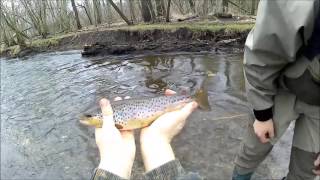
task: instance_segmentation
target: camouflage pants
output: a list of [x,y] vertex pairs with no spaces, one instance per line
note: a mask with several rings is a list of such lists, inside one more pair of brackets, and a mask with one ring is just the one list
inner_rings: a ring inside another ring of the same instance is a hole
[[274,114],[273,118],[275,131],[275,136],[271,141],[271,143],[261,144],[255,134],[253,128],[254,119],[250,120],[247,133],[242,143],[241,148],[236,158],[235,162],[236,168],[239,174],[246,174],[254,171],[261,162],[262,162],[272,149],[274,145],[284,133],[292,121],[296,119],[295,126],[289,168],[289,172],[286,179],[293,180],[307,180],[315,179],[315,176],[312,171],[317,154],[320,150],[320,107],[309,105],[295,98],[296,96],[282,89],[275,98],[274,110]]

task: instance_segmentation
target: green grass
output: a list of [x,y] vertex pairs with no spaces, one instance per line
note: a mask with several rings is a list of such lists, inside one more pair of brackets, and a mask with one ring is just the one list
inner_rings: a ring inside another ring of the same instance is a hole
[[247,31],[251,29],[255,25],[251,23],[225,24],[220,23],[216,23],[198,22],[200,23],[188,24],[182,24],[178,23],[174,24],[175,23],[169,24],[140,24],[132,26],[118,28],[121,29],[133,31],[137,31],[152,30],[156,29],[167,30],[176,30],[180,28],[187,28],[195,32],[209,31],[214,32],[225,31],[226,33],[241,32]]
[[56,46],[60,43],[58,42],[64,37],[57,36],[59,37],[54,37],[46,39],[40,39],[30,42],[32,43],[28,46],[32,47],[30,48],[35,47],[45,47]]

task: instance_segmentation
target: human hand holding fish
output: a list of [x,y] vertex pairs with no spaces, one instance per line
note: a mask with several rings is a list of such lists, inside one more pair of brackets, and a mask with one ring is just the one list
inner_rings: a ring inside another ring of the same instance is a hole
[[[96,128],[96,142],[99,148],[101,160],[99,166],[99,168],[113,173],[125,178],[129,178],[130,176],[136,150],[133,132],[132,130],[119,130],[115,124],[113,111],[109,101],[103,98],[100,102],[103,122],[102,124],[102,128]],[[181,103],[182,106],[176,110],[165,113],[160,116],[149,126],[142,129],[140,135],[141,149],[146,171],[149,171],[166,163],[175,159],[174,153],[171,147],[170,143],[173,137],[179,133],[183,127],[187,118],[198,105],[195,101]],[[166,90],[165,95],[168,96],[176,94],[171,90]]]
[[[198,104],[194,101],[188,103],[180,109],[175,111],[169,112],[161,116],[149,126],[142,129],[140,134],[141,150],[145,168],[146,172],[150,171],[166,163],[175,159],[174,153],[170,144],[171,140],[183,129],[185,123],[188,116],[197,108]],[[176,93],[170,90],[166,90],[165,95],[172,95]]]
[[178,134],[184,126],[186,119],[198,106],[205,110],[210,110],[206,91],[200,89],[193,96],[183,95],[173,95],[176,93],[171,90],[166,90],[165,95],[153,98],[137,99],[127,99],[120,101],[110,102],[103,98],[100,103],[102,113],[95,116],[89,115],[84,115],[80,121],[82,124],[96,127],[96,142],[99,148],[100,155],[101,159],[99,168],[110,172],[125,178],[129,178],[130,176],[136,150],[134,138],[133,129],[142,128],[140,136],[141,149],[146,171],[149,171],[166,163],[176,158],[170,144],[172,138]]
[[117,175],[124,178],[129,179],[131,172],[132,166],[134,161],[136,149],[133,131],[132,130],[124,131],[119,131],[116,127],[113,120],[113,111],[108,100],[104,99],[101,99],[100,102],[101,109],[104,123],[103,122],[102,128],[96,128],[95,133],[96,143],[98,146],[100,154],[100,163],[98,168],[108,171]]

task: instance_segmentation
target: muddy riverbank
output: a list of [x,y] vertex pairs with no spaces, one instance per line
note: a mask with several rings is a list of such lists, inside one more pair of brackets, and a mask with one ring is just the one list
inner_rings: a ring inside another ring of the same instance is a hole
[[84,50],[83,54],[87,56],[98,55],[106,55],[111,54],[115,55],[132,54],[168,52],[178,52],[176,51],[187,52],[216,51],[220,48],[233,47],[242,48],[246,37],[253,25],[252,23],[234,23],[236,22],[221,23],[195,22],[186,24],[181,23],[140,25],[111,28],[98,28],[94,30],[84,31],[60,36],[52,37],[48,39],[35,40],[25,47],[15,46],[2,51],[1,56],[10,57],[21,57],[38,53],[62,50]]

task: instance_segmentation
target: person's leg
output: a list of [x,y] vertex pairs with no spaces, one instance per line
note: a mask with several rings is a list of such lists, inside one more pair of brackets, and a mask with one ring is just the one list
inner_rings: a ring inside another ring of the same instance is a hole
[[314,169],[314,165],[313,163],[317,156],[317,154],[316,153],[308,152],[293,146],[291,152],[290,162],[288,176],[287,174],[286,180],[314,180],[316,176],[312,172],[313,167]]
[[234,180],[246,179],[250,179],[252,174],[258,166],[266,157],[272,149],[273,145],[283,134],[290,124],[291,121],[296,119],[298,116],[294,109],[296,98],[295,96],[285,91],[279,91],[278,95],[275,98],[273,119],[275,131],[275,136],[270,143],[263,144],[259,140],[255,134],[253,129],[253,125],[254,119],[249,121],[248,130],[246,135],[242,143],[240,150],[237,155],[235,161],[235,166],[233,176]]
[[253,125],[254,117],[249,123],[247,128],[247,132],[245,138],[244,138],[237,156],[236,155],[235,164],[235,173],[242,175],[252,174],[258,165],[262,162],[272,149],[273,145],[271,143],[267,143],[265,144],[261,143],[255,134],[253,129]]
[[320,106],[312,106],[304,103],[298,100],[296,106],[296,111],[302,114],[297,121],[296,121],[293,140],[293,144],[290,161],[289,170],[287,177],[288,180],[312,180],[316,178],[312,171],[314,167],[314,162],[317,156],[317,153],[320,152]]

